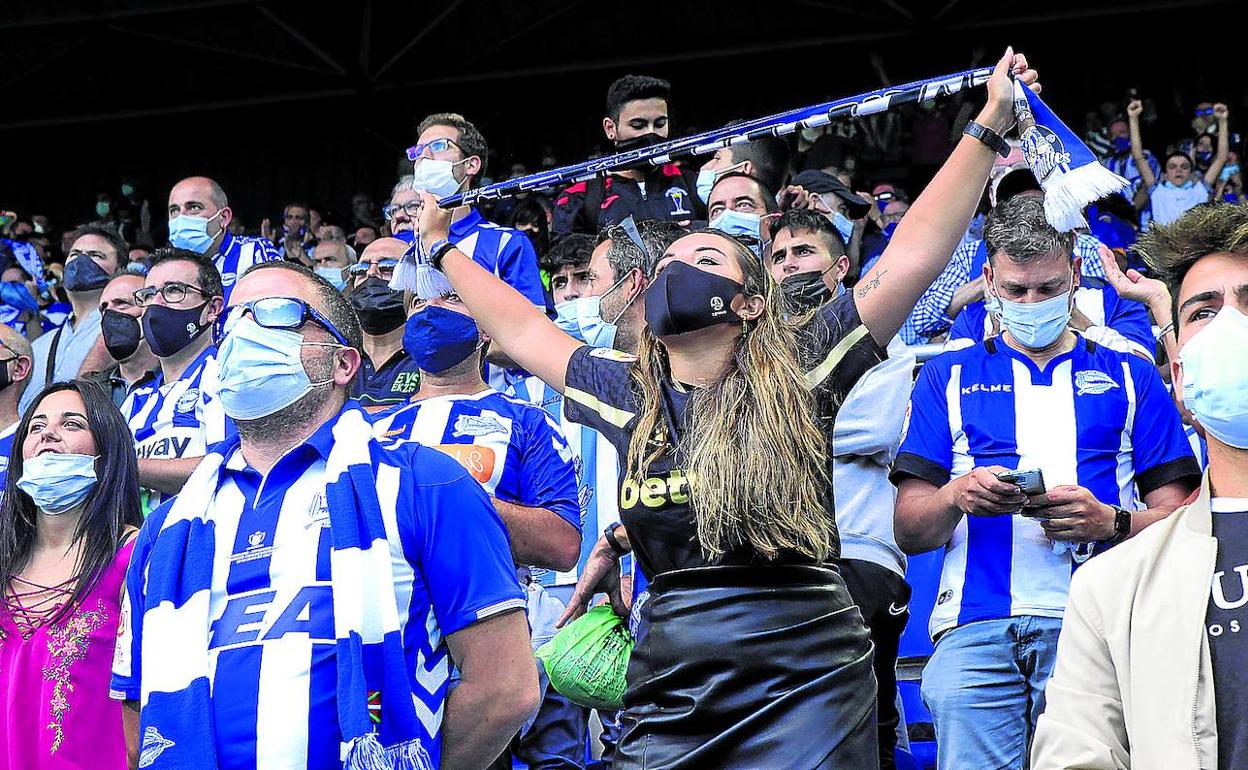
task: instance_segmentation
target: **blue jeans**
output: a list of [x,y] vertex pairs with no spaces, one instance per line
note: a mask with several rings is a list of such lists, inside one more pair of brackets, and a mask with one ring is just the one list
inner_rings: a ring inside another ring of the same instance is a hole
[[588,710],[570,701],[549,686],[545,673],[539,665],[539,670],[544,686],[544,696],[532,726],[513,742],[513,756],[527,765],[530,770],[582,770],[585,766],[585,759],[588,722]]
[[938,639],[934,651],[923,672],[922,699],[933,716],[937,741],[937,766],[943,769],[1023,770],[1027,767],[1029,745],[1037,719],[1044,707],[1044,689],[1054,665],[1061,620],[1033,615],[974,622],[950,630]]

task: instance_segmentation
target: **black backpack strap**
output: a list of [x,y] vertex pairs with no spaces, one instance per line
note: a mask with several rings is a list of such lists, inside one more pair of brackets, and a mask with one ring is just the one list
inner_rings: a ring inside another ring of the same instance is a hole
[[[63,323],[56,331],[52,340],[49,350],[45,371],[45,386],[54,383],[54,377],[53,376],[55,367],[56,357],[64,327]],[[67,318],[65,323],[70,322]],[[35,323],[39,322],[37,318]]]

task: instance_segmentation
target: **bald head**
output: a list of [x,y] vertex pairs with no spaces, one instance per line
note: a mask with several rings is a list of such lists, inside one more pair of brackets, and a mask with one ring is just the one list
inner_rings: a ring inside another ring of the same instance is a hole
[[194,176],[183,179],[175,185],[170,194],[170,201],[173,201],[175,194],[189,194],[194,193],[198,198],[210,200],[217,210],[229,206],[225,190],[214,180],[204,176]]
[[361,255],[362,262],[367,258],[371,261],[384,258],[397,259],[401,258],[409,246],[406,242],[393,237],[383,237],[375,240],[367,245]]
[[[5,324],[0,324],[0,359],[5,361],[0,366],[7,368],[8,378],[12,384],[0,391],[0,396],[15,409],[29,382],[29,377],[33,364],[33,353],[31,345],[24,336]],[[0,422],[7,422],[9,418],[0,418]]]

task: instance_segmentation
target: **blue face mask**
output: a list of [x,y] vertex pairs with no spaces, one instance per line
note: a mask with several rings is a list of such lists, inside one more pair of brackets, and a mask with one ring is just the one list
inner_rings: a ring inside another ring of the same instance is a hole
[[709,226],[733,236],[745,239],[749,248],[761,257],[762,251],[761,216],[754,214],[749,214],[726,209],[710,222]]
[[556,307],[557,317],[554,322],[564,332],[594,347],[613,348],[618,328],[616,324],[637,297],[630,298],[613,322],[609,322],[601,317],[601,299],[610,294],[628,277],[628,273],[600,295],[593,297],[582,297],[561,303]]
[[461,363],[481,346],[480,332],[474,320],[467,315],[442,307],[430,305],[408,318],[403,339],[403,347],[422,371],[436,374],[447,370]]
[[1130,141],[1129,137],[1123,136],[1117,136],[1112,141],[1112,151],[1114,154],[1121,155],[1130,151]]
[[994,293],[996,301],[999,305],[999,314],[1002,324],[1019,344],[1031,350],[1041,350],[1054,343],[1067,327],[1071,316],[1071,296],[1068,292],[1036,303],[1024,303],[1007,300]]
[[1224,182],[1229,181],[1232,177],[1240,172],[1240,167],[1238,163],[1232,164],[1225,164],[1219,175],[1219,179]]
[[169,239],[172,246],[189,250],[201,254],[207,253],[216,236],[208,234],[207,229],[208,223],[220,216],[223,211],[219,211],[212,218],[206,218],[183,214],[169,220]]
[[343,269],[335,267],[317,267],[314,272],[323,278],[331,284],[336,290],[341,291],[344,289],[347,283],[347,279],[343,277]]
[[708,204],[711,192],[718,172],[715,169],[703,169],[699,170],[696,181],[696,194],[704,205]]
[[316,387],[332,383],[332,378],[317,383],[311,382],[300,357],[303,346],[340,348],[339,344],[306,342],[298,331],[262,327],[249,317],[244,317],[235,323],[220,346],[218,352],[218,396],[227,415],[235,420],[253,420],[266,417],[296,402]]
[[847,248],[853,235],[854,223],[849,218],[839,211],[832,215],[832,223],[840,234]]
[[96,485],[95,456],[79,454],[67,454],[48,452],[23,461],[22,476],[16,483],[17,487],[29,495],[38,509],[48,515],[60,515],[72,509],[84,501]]

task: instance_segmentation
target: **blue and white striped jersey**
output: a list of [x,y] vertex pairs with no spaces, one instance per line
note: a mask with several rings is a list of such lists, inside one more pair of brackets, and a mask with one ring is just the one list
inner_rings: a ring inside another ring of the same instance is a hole
[[[986,242],[981,239],[964,241],[955,250],[946,268],[920,297],[900,331],[903,340],[909,345],[922,344],[951,327],[953,319],[947,318],[946,311],[957,289],[981,275],[987,256]],[[1081,275],[1102,279],[1106,278],[1099,256],[1100,241],[1086,233],[1076,233],[1073,255],[1082,258]]]
[[236,236],[226,232],[213,261],[221,275],[225,301],[228,306],[233,286],[246,271],[255,264],[282,259],[273,242],[261,237]]
[[[220,770],[341,770],[340,731],[337,710],[337,660],[329,514],[325,500],[325,471],[336,417],[281,457],[266,475],[248,466],[236,444],[228,449],[214,501],[215,557],[209,603],[208,647],[212,721]],[[369,450],[392,559],[399,624],[422,744],[436,769],[439,765],[445,704],[450,693],[452,664],[445,638],[479,621],[526,605],[516,579],[503,524],[479,485],[455,462],[414,442],[387,449],[374,440]],[[111,687],[115,698],[139,700],[143,671],[179,664],[176,650],[149,660],[142,656],[145,575],[161,553],[157,535],[170,508],[168,502],[148,517],[136,541],[127,580],[128,611],[120,629]],[[387,693],[377,695],[375,712],[383,743],[387,742]],[[175,744],[177,735],[162,736]]]
[[[995,339],[933,358],[922,368],[911,398],[908,428],[891,475],[895,483],[912,476],[940,486],[979,467],[996,465],[1019,470],[1041,469],[1049,490],[1061,485],[1084,486],[1101,502],[1138,510],[1142,496],[1178,479],[1197,481],[1199,473],[1177,411],[1154,366],[1136,355],[1114,352],[1078,336],[1074,349],[1053,359],[1042,371],[1026,356]],[[946,547],[940,590],[928,627],[933,637],[952,627],[980,620],[1023,615],[1062,617],[1074,563],[1068,549],[1055,549],[1036,520],[1019,515],[962,517]]]
[[[569,572],[556,572],[534,569],[532,575],[544,585],[575,585],[601,532],[609,525],[619,521],[619,459],[615,448],[601,433],[590,427],[570,420],[566,415],[563,395],[537,377],[531,376],[515,384],[513,394],[520,399],[543,409],[560,427],[575,458],[579,488],[579,500],[583,529],[590,534],[582,538],[581,551],[576,568]],[[622,558],[621,565],[624,574],[628,574],[632,566],[631,552]]]
[[388,447],[414,442],[440,450],[454,458],[494,497],[513,504],[550,509],[580,531],[581,517],[573,455],[556,423],[543,410],[488,388],[474,395],[448,395],[422,399],[381,416],[374,422],[374,435]]
[[[1082,277],[1074,298],[1075,306],[1094,326],[1111,329],[1125,340],[1126,346],[1109,346],[1127,352],[1137,352],[1153,360],[1156,346],[1148,311],[1144,305],[1136,301],[1123,299],[1110,284],[1098,278]],[[983,300],[966,306],[956,319],[949,332],[945,350],[958,349],[981,341],[992,333],[992,320]]]
[[[162,372],[130,394],[122,404],[121,411],[134,436],[138,457],[142,459],[174,459],[203,456],[210,446],[225,439],[234,432],[233,422],[226,415],[219,400],[215,397],[217,378],[216,348],[209,346],[192,362],[176,381],[166,382]],[[166,497],[159,492],[149,489],[146,510],[155,509]]]

